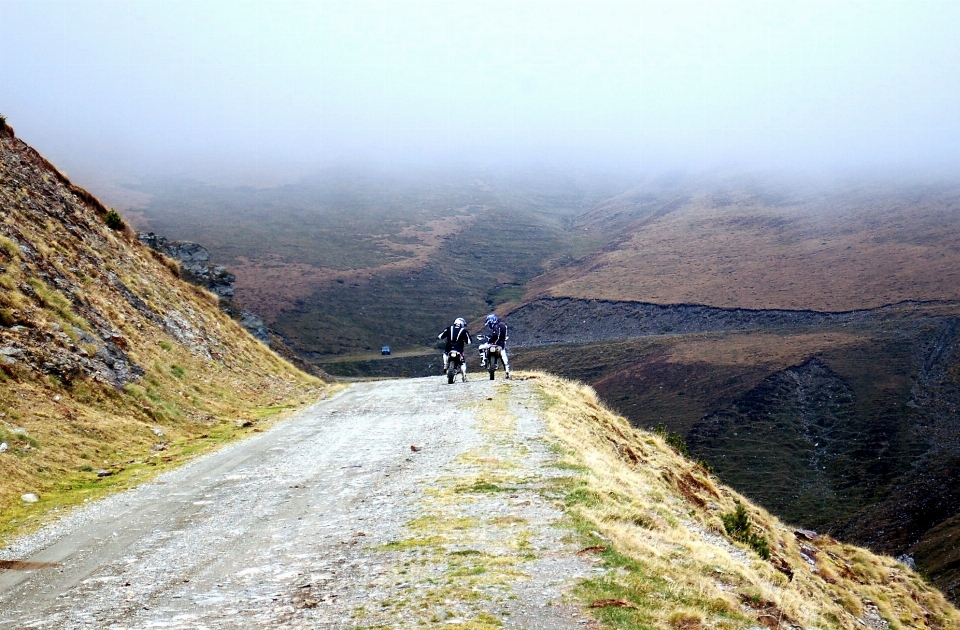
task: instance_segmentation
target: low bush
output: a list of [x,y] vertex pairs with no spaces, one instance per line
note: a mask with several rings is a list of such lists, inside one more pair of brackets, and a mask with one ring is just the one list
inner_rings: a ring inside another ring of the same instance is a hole
[[766,560],[770,558],[769,546],[765,537],[752,532],[752,524],[745,508],[740,502],[736,502],[735,511],[720,515],[728,536],[732,539],[748,545],[762,558]]
[[118,231],[123,229],[124,225],[123,221],[119,214],[114,209],[110,209],[104,216],[104,222],[110,229]]
[[689,458],[689,453],[688,448],[683,437],[677,433],[669,432],[664,425],[661,423],[656,426],[655,433],[662,438],[666,443],[677,451],[681,455]]

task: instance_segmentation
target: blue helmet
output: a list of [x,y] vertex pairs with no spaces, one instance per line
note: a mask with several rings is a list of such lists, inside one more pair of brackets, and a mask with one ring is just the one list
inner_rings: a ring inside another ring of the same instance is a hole
[[497,323],[499,320],[498,316],[494,313],[492,313],[487,316],[485,321],[486,325],[491,326]]

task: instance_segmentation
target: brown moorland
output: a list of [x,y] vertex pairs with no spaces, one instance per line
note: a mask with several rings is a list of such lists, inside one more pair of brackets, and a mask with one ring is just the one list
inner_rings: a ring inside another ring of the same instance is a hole
[[[745,188],[724,193],[702,192],[650,207],[634,204],[634,221],[628,223],[615,241],[577,262],[549,272],[531,282],[524,300],[547,296],[639,301],[663,304],[702,304],[729,308],[810,310],[838,312],[869,308],[910,300],[960,300],[960,231],[946,228],[955,225],[960,202],[956,190],[933,187],[925,190],[875,189],[836,190],[821,194],[771,199]],[[618,204],[598,207],[588,214],[590,221],[601,221],[605,211],[622,215],[628,202],[621,198]]]
[[318,267],[305,263],[290,261],[279,255],[253,260],[244,256],[230,267],[237,277],[236,290],[245,303],[257,305],[258,314],[274,322],[283,311],[294,309],[299,301],[309,298],[322,287],[330,287],[337,282],[360,286],[367,284],[372,277],[416,271],[427,265],[434,254],[452,236],[470,227],[476,220],[476,215],[467,215],[467,209],[461,209],[459,214],[434,219],[417,226],[403,226],[396,235],[373,235],[373,245],[384,250],[384,256],[389,262],[348,269]]

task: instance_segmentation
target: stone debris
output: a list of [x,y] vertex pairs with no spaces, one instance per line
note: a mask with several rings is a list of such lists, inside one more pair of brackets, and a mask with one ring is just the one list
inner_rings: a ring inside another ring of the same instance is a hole
[[916,565],[914,557],[910,554],[903,554],[896,557],[896,560],[907,567],[911,570],[916,571]]
[[35,503],[39,501],[39,496],[34,493],[26,493],[21,496],[22,501],[29,503]]
[[794,534],[797,538],[809,541],[814,541],[818,540],[820,536],[816,531],[803,529],[795,529]]
[[2,442],[1,444],[0,442],[0,453],[7,451],[9,447],[7,443],[6,442]]

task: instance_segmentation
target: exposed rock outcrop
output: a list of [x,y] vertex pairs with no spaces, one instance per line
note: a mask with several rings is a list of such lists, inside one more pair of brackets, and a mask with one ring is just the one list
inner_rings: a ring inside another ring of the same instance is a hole
[[199,244],[185,241],[171,241],[164,237],[151,232],[145,233],[141,232],[137,234],[138,240],[152,249],[180,262],[181,278],[192,283],[206,288],[220,297],[232,299],[235,294],[233,285],[236,279],[234,275],[228,272],[225,267],[211,263],[208,250]]
[[173,241],[152,232],[138,232],[137,236],[138,240],[152,249],[180,262],[180,275],[183,280],[205,288],[221,298],[221,308],[236,319],[254,338],[269,346],[271,342],[270,332],[261,318],[253,312],[239,308],[234,299],[235,293],[234,288],[235,276],[222,266],[211,263],[209,251],[200,244],[186,241]]

